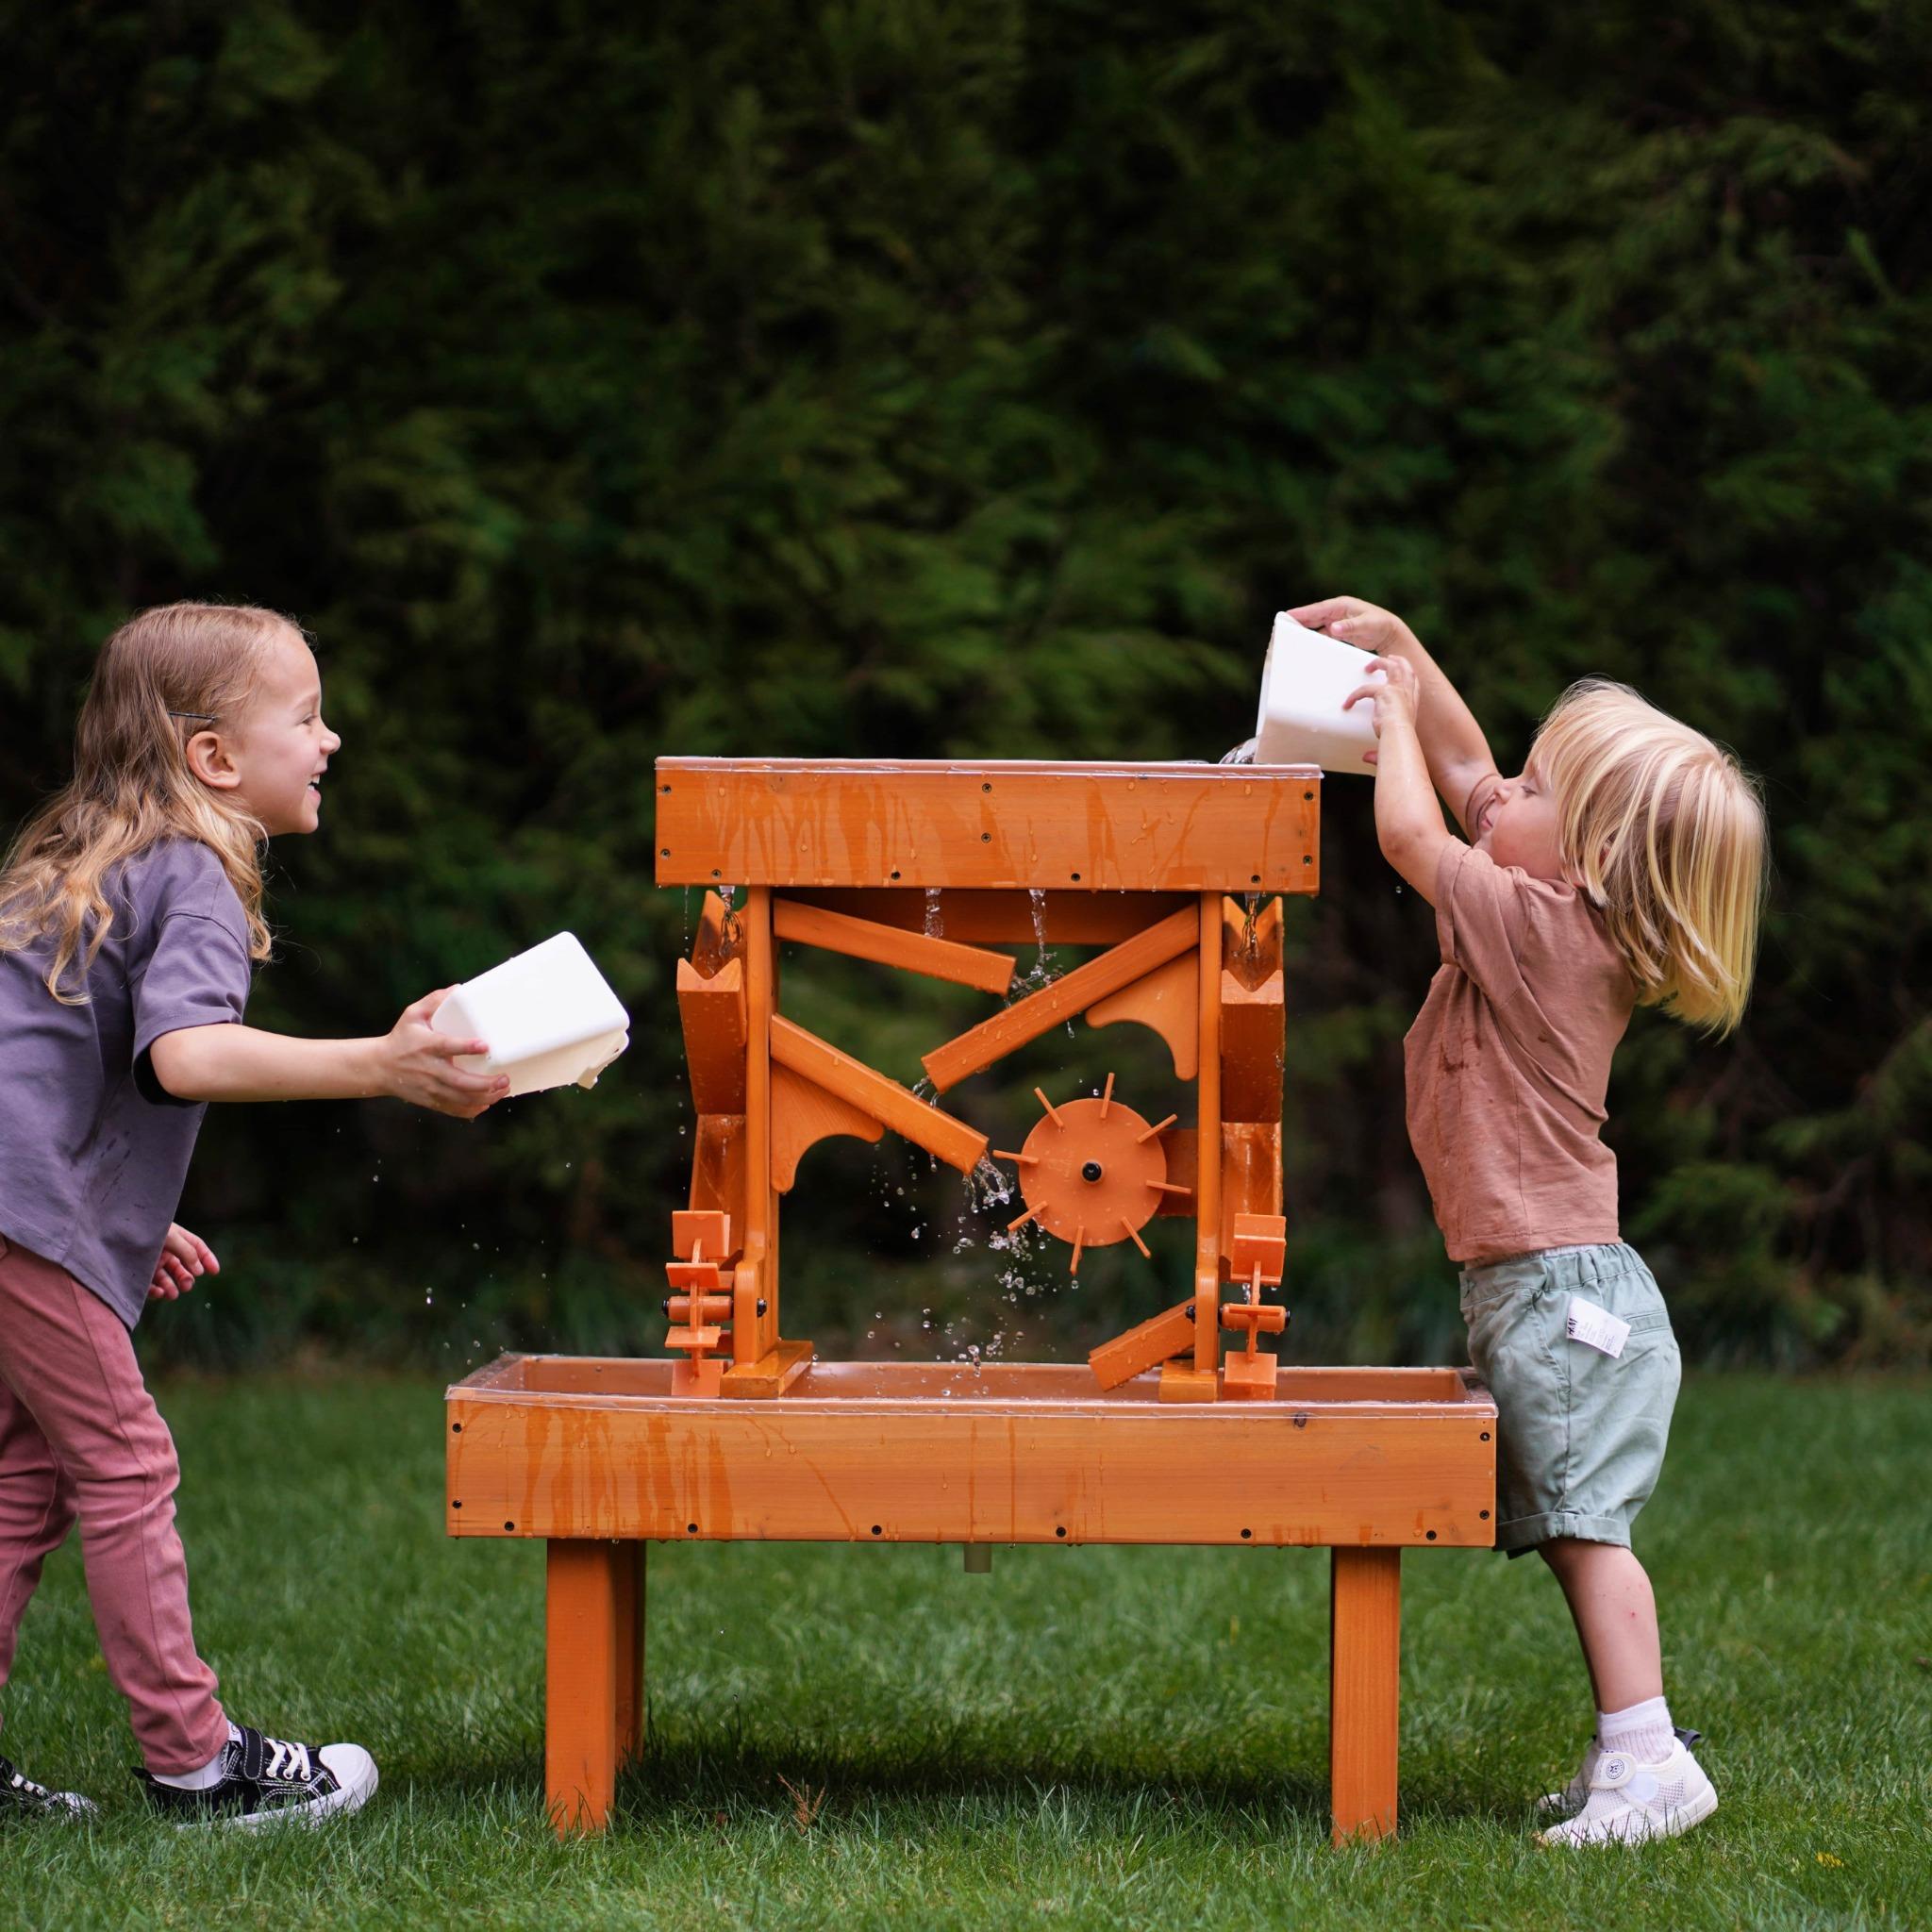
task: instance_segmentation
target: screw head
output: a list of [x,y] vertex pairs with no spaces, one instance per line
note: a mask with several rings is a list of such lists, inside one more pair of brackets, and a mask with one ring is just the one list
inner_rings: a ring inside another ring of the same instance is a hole
[[1090,1183],[1096,1183],[1103,1178],[1103,1166],[1096,1160],[1089,1159],[1081,1169],[1083,1178]]

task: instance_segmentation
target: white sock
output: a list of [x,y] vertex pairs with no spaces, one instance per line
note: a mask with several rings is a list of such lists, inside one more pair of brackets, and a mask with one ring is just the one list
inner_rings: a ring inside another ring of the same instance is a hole
[[[174,1788],[188,1790],[199,1790],[210,1789],[220,1782],[221,1769],[226,1747],[225,1743],[208,1763],[197,1771],[179,1774],[154,1774],[157,1782]],[[228,1724],[228,1741],[239,1741],[240,1732],[231,1721]]]
[[1622,1752],[1644,1764],[1657,1764],[1669,1755],[1674,1737],[1666,1698],[1657,1696],[1615,1712],[1597,1712],[1597,1740],[1605,1752]]

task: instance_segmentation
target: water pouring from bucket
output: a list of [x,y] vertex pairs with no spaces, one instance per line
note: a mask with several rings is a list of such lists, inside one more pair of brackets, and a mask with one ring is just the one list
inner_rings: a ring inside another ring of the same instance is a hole
[[430,1024],[438,1031],[489,1041],[489,1055],[458,1057],[455,1064],[469,1070],[508,1074],[509,1097],[572,1084],[589,1088],[628,1045],[628,1015],[575,936],[566,931],[457,987],[440,1006]]
[[1373,775],[1374,768],[1363,757],[1376,747],[1371,707],[1364,705],[1344,712],[1341,702],[1362,683],[1385,681],[1385,673],[1365,671],[1374,654],[1303,626],[1285,611],[1276,615],[1264,666],[1253,760],[1256,764],[1315,764],[1333,774]]

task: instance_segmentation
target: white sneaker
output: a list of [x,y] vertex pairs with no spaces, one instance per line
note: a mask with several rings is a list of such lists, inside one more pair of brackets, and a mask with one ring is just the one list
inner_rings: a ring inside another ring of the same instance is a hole
[[[1581,1809],[1588,1799],[1591,1780],[1603,1755],[1602,1745],[1598,1738],[1592,1734],[1577,1772],[1562,1790],[1545,1793],[1537,1799],[1534,1808],[1539,1816],[1561,1819],[1573,1817]],[[1679,1725],[1674,1732],[1675,1737],[1688,1752],[1703,1741],[1703,1733]]]
[[1603,1752],[1590,1778],[1586,1802],[1574,1817],[1539,1833],[1537,1841],[1546,1846],[1627,1843],[1677,1835],[1707,1818],[1717,1808],[1717,1791],[1684,1743],[1674,1740],[1667,1758],[1654,1764],[1641,1764],[1626,1752]]

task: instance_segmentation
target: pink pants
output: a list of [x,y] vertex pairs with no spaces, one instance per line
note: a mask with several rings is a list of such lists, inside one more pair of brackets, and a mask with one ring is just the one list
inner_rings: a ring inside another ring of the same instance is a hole
[[214,1674],[196,1653],[191,1623],[185,1557],[174,1524],[178,1468],[172,1438],[142,1381],[127,1327],[107,1305],[60,1268],[0,1238],[0,1687],[8,1679],[21,1622],[46,1558],[79,1521],[87,1583],[103,1655],[112,1682],[128,1702],[132,1729],[150,1772],[182,1774],[208,1765],[228,1738]]

